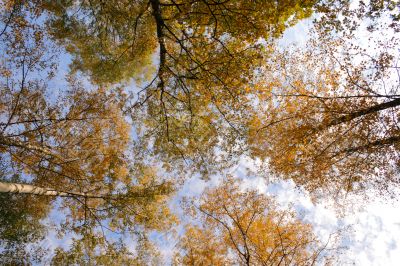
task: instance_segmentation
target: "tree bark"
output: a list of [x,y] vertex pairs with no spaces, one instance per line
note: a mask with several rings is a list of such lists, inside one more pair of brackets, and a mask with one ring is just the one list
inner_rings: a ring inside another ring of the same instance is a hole
[[54,157],[56,156],[47,148],[45,147],[42,147],[23,142],[17,139],[13,138],[3,137],[5,136],[0,135],[0,145],[14,147],[25,149],[41,153],[46,155],[50,155]]
[[328,127],[337,125],[346,122],[350,121],[358,117],[360,117],[369,114],[378,112],[387,109],[399,106],[400,104],[400,98],[398,98],[391,101],[378,104],[358,111],[345,115],[333,120],[332,122],[325,126],[323,127]]
[[49,188],[45,188],[27,184],[0,182],[0,193],[7,193],[24,194],[41,195],[48,196],[71,197],[75,197],[98,198],[107,198],[107,196],[101,195],[96,195],[84,193],[76,192],[64,191],[60,191],[53,189]]

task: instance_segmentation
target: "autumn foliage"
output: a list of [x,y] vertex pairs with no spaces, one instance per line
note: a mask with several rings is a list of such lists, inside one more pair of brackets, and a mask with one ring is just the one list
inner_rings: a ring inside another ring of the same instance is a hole
[[298,220],[293,211],[280,209],[273,197],[260,194],[257,190],[241,190],[240,183],[231,177],[224,179],[218,187],[207,189],[198,202],[187,203],[187,210],[194,218],[198,219],[199,226],[189,226],[179,244],[181,251],[177,253],[175,260],[178,265],[279,265],[314,265],[323,261],[326,265],[330,259],[324,253],[325,246],[321,244],[313,233],[311,225]]
[[[307,190],[315,200],[341,199],[355,193],[362,194],[372,191],[394,196],[399,183],[399,76],[398,58],[399,4],[395,1],[359,1],[357,5],[341,0],[318,1],[182,0],[92,1],[2,0],[0,4],[0,246],[1,264],[110,265],[160,265],[162,255],[148,236],[155,232],[171,233],[180,221],[170,206],[170,199],[188,178],[210,179],[231,170],[244,157],[259,160],[264,178],[290,179]],[[199,201],[187,202],[186,215],[195,221],[180,238],[174,262],[185,265],[311,265],[330,262],[331,256],[313,233],[312,226],[298,219],[294,210],[280,208],[273,198],[243,188],[234,178],[228,178],[218,187],[208,188]],[[305,45],[299,48],[283,47],[279,41],[285,30],[307,18],[313,26]],[[43,246],[48,230],[71,240],[69,247],[46,250]],[[363,30],[371,34],[368,50],[356,41],[358,32]],[[49,223],[55,212],[60,219]]]

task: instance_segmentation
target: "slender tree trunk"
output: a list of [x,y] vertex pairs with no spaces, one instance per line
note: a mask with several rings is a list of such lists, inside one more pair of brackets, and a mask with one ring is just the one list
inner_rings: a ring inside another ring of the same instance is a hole
[[34,151],[39,152],[43,154],[50,155],[54,157],[54,155],[48,148],[44,147],[42,147],[30,144],[31,143],[25,143],[17,139],[13,138],[8,138],[1,135],[0,136],[0,145],[7,146],[16,147],[20,148]]
[[[315,128],[314,131],[319,131],[324,130],[332,126],[334,126],[347,122],[351,121],[356,118],[364,116],[372,113],[376,113],[383,110],[395,107],[400,106],[400,98],[399,98],[394,99],[394,100],[378,104],[375,105],[367,108],[356,111],[346,115],[341,116],[337,118],[333,119],[328,123],[323,125],[321,125]],[[296,116],[291,116],[269,123],[269,124],[258,129],[257,132],[275,124],[279,123],[296,118]]]
[[49,188],[45,188],[27,184],[0,182],[0,193],[7,193],[24,194],[41,195],[48,196],[71,197],[76,197],[99,198],[106,198],[106,196],[75,192],[65,191],[60,191],[53,189]]
[[336,125],[353,120],[353,119],[369,114],[378,112],[387,109],[395,107],[400,106],[400,98],[397,98],[391,101],[378,104],[358,111],[345,115],[333,120],[332,122],[325,126],[323,128],[328,127]]

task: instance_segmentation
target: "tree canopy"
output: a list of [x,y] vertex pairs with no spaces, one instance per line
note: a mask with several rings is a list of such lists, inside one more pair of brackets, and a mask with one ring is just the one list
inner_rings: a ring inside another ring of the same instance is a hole
[[193,202],[187,206],[188,211],[195,218],[199,219],[200,226],[189,226],[179,244],[181,250],[176,255],[176,261],[178,265],[298,265],[314,265],[323,261],[326,265],[330,259],[325,252],[326,245],[322,245],[315,236],[310,225],[297,219],[294,212],[287,210],[280,210],[274,198],[259,194],[257,190],[241,190],[239,182],[231,177],[224,179],[218,187],[208,189],[201,197],[198,203]]
[[[350,192],[364,194],[366,190],[377,192],[382,195],[393,195],[399,184],[398,174],[399,164],[399,86],[400,82],[397,63],[399,56],[397,49],[400,40],[396,35],[397,29],[385,32],[392,38],[384,35],[370,39],[368,51],[351,37],[323,36],[324,31],[316,31],[316,37],[308,42],[308,47],[290,51],[289,49],[276,54],[271,61],[264,80],[263,90],[259,95],[262,105],[257,106],[258,113],[250,124],[251,129],[250,144],[254,155],[267,159],[275,172],[287,178],[293,178],[298,185],[305,186],[307,190],[325,196],[330,195],[336,197]],[[276,70],[283,74],[278,76]]]
[[310,16],[315,1],[166,1],[119,1],[117,5],[112,2],[94,1],[65,1],[55,2],[46,7],[50,14],[49,28],[53,36],[62,43],[73,56],[72,68],[87,73],[95,83],[113,83],[135,77],[141,88],[129,93],[133,101],[127,108],[127,112],[131,114],[141,135],[146,139],[151,139],[153,155],[165,162],[182,160],[185,165],[193,163],[205,173],[216,161],[215,147],[233,153],[237,147],[235,140],[245,137],[246,128],[242,122],[246,115],[246,106],[251,105],[248,95],[258,68],[262,65],[264,48],[262,42],[280,36],[286,27],[294,24],[300,19]]
[[[269,1],[239,0],[185,0],[91,1],[3,0],[0,4],[0,231],[0,262],[6,264],[23,264],[47,262],[58,265],[110,265],[160,265],[160,253],[149,237],[150,232],[169,232],[179,221],[168,201],[192,173],[206,180],[237,164],[243,155],[266,162],[266,177],[273,174],[284,179],[291,179],[319,197],[337,196],[351,192],[363,193],[372,188],[383,193],[392,192],[399,183],[399,95],[398,38],[400,5],[395,1],[289,0]],[[176,258],[177,264],[233,264],[236,260],[245,265],[285,264],[310,265],[328,258],[320,255],[322,248],[310,225],[296,218],[293,211],[279,209],[273,199],[252,191],[241,191],[235,179],[225,179],[220,187],[207,190],[191,215],[203,224],[189,226],[181,240]],[[277,41],[285,31],[303,19],[313,19],[315,30],[305,46],[297,50],[283,49]],[[67,235],[72,241],[69,247],[48,251],[41,247],[49,227],[48,221],[55,212],[61,216],[54,227],[61,237]],[[388,35],[380,35],[373,49],[367,50],[355,41],[361,28],[373,36],[383,28]],[[71,62],[66,72],[62,66],[69,57]],[[129,247],[128,240],[136,244]]]

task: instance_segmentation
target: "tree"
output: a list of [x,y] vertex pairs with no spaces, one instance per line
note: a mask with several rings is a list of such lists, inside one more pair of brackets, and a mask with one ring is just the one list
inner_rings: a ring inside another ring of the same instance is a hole
[[367,3],[361,1],[356,9],[347,1],[338,0],[326,1],[212,1],[198,0],[173,1],[148,0],[111,2],[97,1],[70,1],[46,2],[42,7],[49,12],[48,29],[52,35],[74,58],[72,69],[87,74],[95,84],[112,84],[129,81],[133,77],[141,87],[129,93],[132,101],[124,110],[133,118],[142,149],[148,151],[151,157],[163,162],[166,169],[177,168],[180,161],[182,170],[195,169],[205,177],[216,167],[233,164],[235,159],[246,149],[245,142],[248,129],[246,121],[252,118],[253,96],[257,97],[259,75],[271,50],[269,44],[289,26],[294,25],[298,20],[309,17],[314,10],[323,15],[319,22],[327,33],[334,31],[348,34],[357,27],[356,18],[360,16],[375,21],[389,11],[391,18],[391,28],[397,29],[398,16],[396,12],[398,4],[393,1],[371,1]]
[[[0,263],[4,265],[17,265],[28,264],[32,262],[40,263],[43,255],[47,250],[35,244],[43,240],[46,232],[45,226],[38,221],[46,216],[48,209],[48,200],[28,195],[19,196],[21,195],[0,193],[0,246],[1,252]],[[0,159],[0,180],[3,180],[8,167],[3,160]],[[12,181],[19,182],[15,175]]]
[[104,240],[100,234],[92,236],[86,235],[78,241],[74,242],[73,246],[70,250],[66,251],[60,248],[57,249],[54,256],[51,261],[52,265],[113,265],[133,265],[137,266],[144,265],[152,265],[156,266],[161,264],[160,254],[148,239],[142,236],[139,236],[137,242],[135,255],[131,250],[130,252],[124,243],[116,242],[108,245],[104,245]]
[[[281,52],[277,54],[269,72],[266,76],[262,99],[269,104],[258,109],[258,115],[252,123],[253,130],[250,139],[254,155],[267,159],[274,171],[286,178],[293,178],[296,183],[305,187],[315,195],[323,196],[330,195],[337,199],[343,199],[339,196],[350,192],[364,194],[366,190],[391,195],[399,184],[398,174],[399,164],[399,112],[400,100],[398,91],[400,82],[398,72],[396,46],[399,42],[398,38],[379,35],[378,40],[370,39],[369,46],[377,48],[365,50],[349,36],[339,37],[326,36],[322,33],[308,43],[308,49]],[[278,71],[283,74],[279,77],[271,71]]]
[[304,265],[314,265],[318,262],[328,263],[331,258],[313,233],[311,225],[303,222],[295,217],[295,213],[289,210],[281,210],[273,198],[259,193],[255,190],[241,190],[239,182],[232,178],[225,178],[217,188],[208,188],[201,198],[199,204],[190,204],[186,207],[192,215],[198,225],[190,225],[179,243],[179,250],[176,255],[175,262],[180,265]]
[[[39,2],[6,1],[1,4],[1,49],[3,56],[0,62],[0,154],[2,168],[0,183],[1,208],[0,233],[2,253],[2,262],[12,264],[31,263],[34,259],[45,259],[45,252],[37,253],[39,258],[29,255],[29,244],[40,243],[46,232],[45,220],[51,210],[56,210],[65,217],[56,227],[57,233],[73,235],[75,241],[69,252],[74,254],[63,259],[63,263],[79,261],[87,261],[104,255],[96,252],[121,253],[127,251],[126,243],[116,240],[140,233],[145,235],[149,230],[164,230],[177,221],[167,207],[168,196],[173,192],[173,183],[158,175],[157,167],[130,156],[130,126],[122,112],[123,94],[117,89],[106,89],[102,87],[87,87],[73,75],[67,75],[64,89],[56,93],[58,84],[52,81],[57,65],[57,51],[50,40],[42,20],[45,11]],[[81,251],[79,241],[83,239],[85,249]]]
[[[149,150],[170,168],[170,161],[174,161],[176,169],[178,160],[182,162],[187,170],[187,165],[194,165],[193,169],[199,169],[205,177],[212,166],[218,163],[215,146],[234,155],[239,150],[238,143],[243,140],[246,129],[241,121],[248,115],[245,111],[250,103],[248,98],[249,86],[262,63],[263,48],[261,40],[269,40],[279,36],[287,26],[295,24],[298,20],[310,16],[315,1],[180,1],[148,1],[120,1],[116,2],[92,1],[62,1],[47,3],[44,7],[50,12],[49,29],[55,39],[62,43],[74,57],[73,68],[89,75],[93,82],[103,84],[125,81],[133,77],[143,81],[138,83],[143,88],[130,93],[133,102],[128,106],[126,112],[131,114],[144,148]],[[226,160],[232,160],[237,156],[233,156]]]

